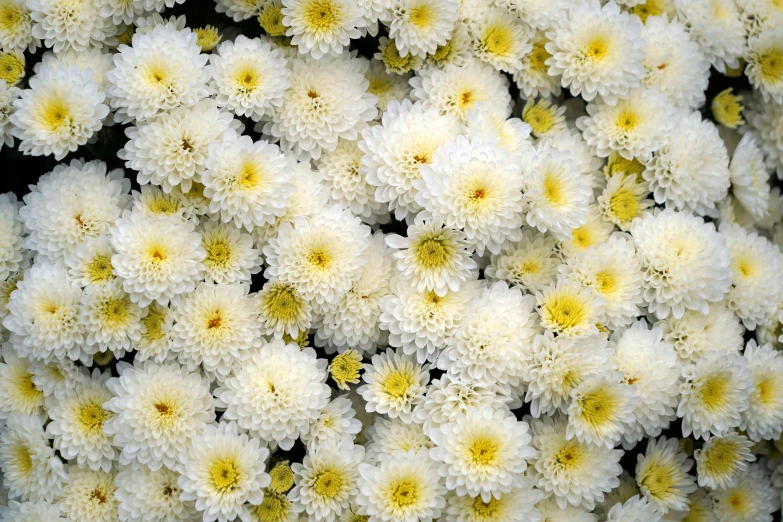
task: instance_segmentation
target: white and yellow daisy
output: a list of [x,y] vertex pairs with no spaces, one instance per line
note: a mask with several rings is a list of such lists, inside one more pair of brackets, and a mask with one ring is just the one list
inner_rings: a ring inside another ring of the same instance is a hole
[[430,364],[420,365],[413,361],[399,350],[388,350],[372,357],[370,364],[365,364],[362,379],[366,384],[358,388],[358,392],[367,402],[366,408],[368,412],[376,412],[387,415],[391,418],[400,418],[404,421],[409,421],[412,417],[413,410],[423,399],[429,377]]
[[219,284],[249,283],[252,275],[261,271],[261,260],[260,251],[254,248],[253,238],[247,233],[228,224],[210,220],[205,222],[200,230],[202,241],[202,246],[206,252],[206,256],[203,262],[206,272],[206,281]]
[[471,24],[470,29],[474,52],[479,59],[504,72],[513,73],[522,68],[522,58],[532,50],[532,46],[529,42],[528,30],[521,20],[509,15],[507,11],[497,8],[487,10],[480,18]]
[[258,293],[256,299],[261,321],[261,330],[264,335],[270,335],[281,340],[285,335],[296,337],[304,332],[308,332],[312,320],[311,303],[301,295],[293,284],[281,282],[275,278],[266,283]]
[[572,256],[585,251],[589,247],[598,245],[608,240],[615,230],[613,224],[604,220],[597,205],[589,204],[585,223],[572,229],[570,239],[558,238],[556,244],[556,248],[561,257]]
[[381,19],[389,28],[389,34],[402,56],[411,55],[424,58],[429,54],[435,53],[438,46],[446,44],[456,23],[458,16],[457,3],[453,0],[393,0],[390,4],[390,8],[381,15]]
[[94,470],[75,466],[68,466],[68,483],[64,485],[59,503],[61,513],[69,520],[77,520],[87,522],[119,522],[118,508],[119,500],[115,497],[116,487],[114,483],[115,471]]
[[685,24],[692,40],[697,42],[702,52],[719,72],[724,73],[729,69],[737,68],[744,49],[745,41],[745,31],[736,2],[729,0],[697,0],[693,1],[675,0],[677,18]]
[[565,115],[566,107],[557,105],[547,98],[541,98],[537,99],[530,97],[526,102],[521,113],[521,120],[531,126],[531,134],[537,138],[542,138],[559,132],[566,129]]
[[752,462],[757,459],[751,452],[752,443],[746,436],[733,432],[709,438],[700,449],[695,450],[693,455],[695,460],[699,486],[714,489],[727,489],[735,486],[739,477],[748,467],[747,462]]
[[540,317],[542,328],[567,337],[578,337],[587,336],[598,333],[597,324],[604,321],[605,314],[604,310],[605,298],[592,288],[586,287],[572,279],[562,277],[555,283],[551,284],[536,294],[536,307]]
[[10,343],[4,343],[2,347],[2,362],[0,362],[0,419],[6,419],[14,413],[36,416],[42,416],[45,395],[43,390],[34,383],[35,376],[32,372],[30,363],[26,360],[18,357]]
[[648,209],[654,206],[654,201],[648,198],[650,194],[646,181],[639,182],[635,176],[622,173],[610,177],[602,193],[597,199],[598,207],[604,220],[616,225],[623,231],[629,231],[633,220],[650,212]]
[[108,284],[115,280],[111,260],[114,254],[109,235],[104,234],[99,236],[86,238],[84,242],[64,254],[64,260],[72,279],[78,284],[83,287],[92,285],[101,286]]
[[[546,45],[549,41],[543,31],[537,30],[531,38],[532,49],[522,58],[520,67],[513,72],[513,78],[521,92],[529,100],[538,97],[547,99],[561,94],[560,79],[549,75],[546,62],[551,56],[546,49]],[[535,2],[525,2],[526,5]]]
[[100,47],[104,45],[116,43],[113,37],[116,31],[115,25],[100,13],[101,8],[96,2],[81,0],[31,0],[27,6],[30,11],[30,17],[35,23],[32,28],[32,35],[43,41],[46,47],[50,48],[56,53],[73,49],[78,52],[84,51],[90,47]]
[[485,277],[495,279],[504,280],[518,287],[524,292],[533,294],[542,290],[556,280],[560,261],[555,250],[555,240],[551,236],[526,228],[523,232],[523,236],[519,241],[506,244],[500,253],[491,255],[490,265],[484,269]]
[[585,378],[582,382],[572,389],[570,394],[571,402],[567,409],[568,419],[565,436],[569,439],[575,438],[585,444],[602,445],[611,448],[619,443],[628,427],[635,422],[635,410],[637,402],[636,392],[634,386],[621,384],[617,374],[607,374]]
[[753,464],[740,475],[735,486],[724,490],[713,490],[709,496],[712,506],[712,511],[719,522],[755,521],[760,522],[773,522],[773,513],[778,507],[779,499],[771,482],[769,473],[762,464]]
[[508,493],[503,494],[498,497],[492,497],[488,502],[479,496],[474,497],[466,495],[453,495],[449,497],[444,520],[448,522],[520,522],[533,519],[538,515],[535,505],[542,497],[541,492],[534,488],[531,480],[525,478],[523,487],[514,488]]
[[0,17],[3,21],[0,25],[0,47],[4,50],[22,52],[26,50],[32,53],[41,45],[41,40],[32,34],[33,21],[30,15],[30,10],[26,5],[25,0],[3,0],[0,4]]
[[164,467],[154,471],[145,466],[140,465],[135,467],[131,466],[121,469],[114,479],[117,488],[114,493],[115,498],[119,501],[118,509],[120,520],[131,522],[141,522],[145,521],[156,522],[190,522],[201,519],[201,513],[196,510],[194,502],[181,499],[182,490],[178,484],[180,473]]
[[143,311],[122,288],[122,282],[116,280],[101,286],[90,285],[84,292],[80,314],[80,319],[85,329],[85,351],[92,355],[109,351],[117,358],[122,357],[126,352],[130,351],[133,343],[140,341],[143,327],[141,320]]
[[637,455],[637,462],[635,471],[636,481],[644,497],[649,501],[658,505],[661,512],[680,511],[687,509],[687,495],[697,490],[693,476],[687,474],[694,462],[679,450],[677,439],[661,437],[657,439],[649,439],[645,453]]
[[358,39],[361,35],[361,31],[367,23],[364,10],[356,1],[342,0],[283,0],[283,7],[281,11],[283,18],[282,22],[287,28],[286,35],[291,37],[291,44],[296,45],[300,54],[309,54],[318,60],[326,55],[339,55],[343,49],[349,46],[351,39]]

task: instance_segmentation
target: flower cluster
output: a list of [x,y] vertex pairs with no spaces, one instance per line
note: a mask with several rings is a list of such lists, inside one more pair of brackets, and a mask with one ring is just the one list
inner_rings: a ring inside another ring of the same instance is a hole
[[188,0],[218,17],[217,26],[190,27],[173,0],[0,0],[0,150],[53,158],[53,169],[32,180],[27,194],[0,194],[0,521],[20,522],[770,522],[783,501],[783,76],[783,11],[779,2],[756,0],[273,0]]

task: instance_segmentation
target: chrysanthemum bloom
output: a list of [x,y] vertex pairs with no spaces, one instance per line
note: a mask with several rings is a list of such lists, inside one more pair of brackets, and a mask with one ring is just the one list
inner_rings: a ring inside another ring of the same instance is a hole
[[5,80],[0,80],[0,151],[3,146],[13,146],[14,142],[13,133],[13,126],[10,121],[10,117],[14,110],[13,102],[21,94],[21,90],[15,86],[9,88]]
[[672,345],[663,340],[663,332],[657,327],[650,329],[645,320],[641,319],[622,332],[618,331],[611,337],[616,345],[615,352],[612,358],[613,371],[623,372],[623,384],[634,386],[636,399],[634,411],[635,421],[627,426],[623,434],[623,445],[630,446],[646,437],[657,437],[676,417],[676,410],[679,398],[679,384],[681,367]]
[[118,511],[121,520],[129,522],[192,522],[201,518],[201,513],[197,511],[193,502],[181,499],[182,490],[178,485],[179,473],[164,467],[154,471],[145,466],[140,465],[135,467],[130,466],[121,470],[115,477],[115,483],[117,487],[114,493],[115,497],[119,502]]
[[378,355],[374,355],[371,360],[371,364],[365,364],[362,380],[366,383],[357,390],[367,402],[366,408],[368,412],[377,412],[381,414],[386,414],[391,418],[401,418],[404,422],[411,421],[413,409],[422,402],[429,376],[430,364],[420,365],[398,351],[388,350]]
[[426,361],[435,362],[441,349],[445,347],[447,338],[457,329],[470,308],[471,301],[480,292],[478,282],[474,280],[463,283],[458,291],[448,291],[441,297],[433,291],[419,291],[409,283],[404,281],[397,281],[392,293],[381,302],[382,312],[378,322],[381,328],[389,331],[389,345],[402,348],[406,355],[415,355],[420,364]]
[[559,96],[561,92],[560,79],[549,75],[546,62],[551,56],[545,46],[549,42],[542,30],[537,30],[531,38],[532,50],[523,57],[519,68],[513,72],[513,78],[521,92],[529,99],[533,99],[537,97],[548,98],[555,96]]
[[31,502],[17,502],[9,499],[7,506],[0,506],[0,515],[5,520],[12,520],[22,522],[67,522],[67,519],[61,517],[60,509],[58,504],[45,501]]
[[302,463],[293,463],[292,468],[296,476],[296,485],[289,496],[292,501],[300,504],[311,520],[332,522],[350,509],[350,501],[359,491],[359,468],[364,456],[364,447],[355,444],[349,439],[342,438],[310,445]]
[[309,54],[318,60],[326,55],[340,55],[344,48],[348,47],[351,39],[357,39],[362,35],[361,31],[369,21],[364,17],[365,11],[358,2],[346,0],[283,0],[283,7],[281,11],[283,18],[282,23],[287,27],[286,36],[292,37],[291,44],[296,46],[300,54]]
[[572,279],[561,276],[556,283],[551,284],[542,291],[536,293],[536,307],[540,317],[542,327],[559,335],[564,335],[568,337],[576,337],[587,336],[598,333],[597,324],[604,321],[604,298],[593,289],[585,286]]
[[610,3],[603,6],[597,0],[572,5],[563,16],[558,17],[547,33],[550,42],[546,44],[546,50],[553,56],[546,61],[551,76],[562,76],[561,81],[564,88],[568,87],[574,96],[580,96],[589,101],[600,95],[604,101],[611,104],[626,96],[629,90],[637,86],[646,71],[641,62],[644,55],[642,48],[641,27],[639,20],[622,11],[616,3]]
[[783,126],[780,122],[783,114],[783,104],[777,104],[772,101],[766,102],[760,96],[756,95],[749,100],[748,107],[745,112],[748,122],[748,130],[752,130],[755,138],[765,155],[768,166],[773,170],[777,170],[778,178],[783,174]]
[[665,143],[649,161],[643,175],[654,194],[655,201],[660,204],[666,203],[668,209],[691,211],[703,215],[714,212],[716,203],[725,198],[730,184],[728,154],[715,125],[708,121],[702,119],[697,111],[687,116],[679,118],[676,132],[667,135]]
[[602,445],[610,448],[619,443],[628,427],[635,422],[635,410],[637,402],[636,391],[633,385],[619,383],[619,374],[607,373],[602,375],[588,377],[571,390],[571,402],[567,409],[568,419],[565,436],[569,439],[575,438],[585,444]]
[[396,452],[401,451],[406,452],[411,450],[415,451],[432,448],[433,444],[430,438],[424,433],[421,425],[415,422],[405,423],[399,418],[388,420],[382,416],[375,416],[366,430],[366,452],[365,463],[376,463],[393,458]]
[[604,220],[598,205],[592,204],[588,206],[585,223],[575,228],[571,229],[570,239],[558,238],[556,245],[558,253],[562,256],[572,256],[585,251],[589,247],[601,244],[607,240],[615,230],[613,224]]
[[349,384],[358,384],[360,380],[360,372],[363,367],[362,356],[355,350],[349,349],[336,356],[329,365],[329,370],[330,376],[340,390],[350,390]]
[[392,256],[384,243],[383,233],[379,231],[374,234],[364,255],[366,259],[359,276],[353,283],[352,287],[333,304],[325,307],[322,311],[322,316],[317,322],[315,337],[316,346],[326,346],[326,352],[331,353],[336,350],[342,351],[351,348],[374,354],[377,343],[382,342],[382,331],[378,324],[382,310],[381,303],[384,297],[391,293],[391,283],[394,272]]
[[480,18],[471,24],[470,29],[475,54],[481,60],[504,72],[513,73],[522,68],[522,58],[532,50],[532,46],[529,40],[529,30],[523,22],[502,9],[496,8],[487,10]]
[[26,5],[25,0],[3,0],[0,3],[0,12],[3,17],[4,23],[0,25],[0,47],[4,50],[22,52],[26,50],[32,53],[41,45],[40,39],[36,37],[32,34],[33,21],[30,15],[30,10]]
[[610,177],[602,193],[597,199],[598,207],[604,220],[616,224],[622,231],[628,231],[634,219],[640,217],[649,212],[650,207],[654,207],[654,201],[648,198],[650,194],[647,183],[643,181],[639,182],[635,175],[627,175],[621,173]]
[[769,216],[770,192],[769,180],[770,170],[764,160],[764,156],[752,132],[744,135],[733,152],[730,167],[731,194],[741,206],[743,211],[747,212],[756,222],[760,221]]
[[215,392],[217,405],[225,409],[224,418],[236,421],[241,428],[265,440],[271,440],[285,450],[290,449],[296,440],[318,417],[322,409],[328,404],[330,389],[326,383],[327,376],[325,359],[317,359],[314,351],[309,348],[303,350],[294,344],[286,344],[281,340],[274,340],[255,353],[243,364],[234,369],[233,375],[227,378]]
[[114,437],[114,444],[122,449],[119,461],[123,465],[139,462],[157,471],[162,465],[174,470],[179,456],[189,448],[191,439],[201,433],[205,426],[216,418],[208,379],[198,374],[190,372],[176,364],[160,365],[147,361],[120,370],[120,376],[109,379],[106,385],[114,395],[104,406],[115,415],[105,421],[103,429],[106,434]]
[[423,208],[414,200],[419,191],[414,182],[421,177],[422,166],[432,163],[435,153],[443,144],[456,138],[460,131],[458,121],[451,115],[442,115],[434,108],[425,109],[423,104],[404,100],[400,103],[394,102],[390,103],[381,120],[381,125],[368,128],[362,134],[363,140],[358,143],[363,153],[361,170],[364,174],[368,183],[376,187],[374,197],[378,202],[387,203],[397,219],[402,219],[418,212]]
[[365,72],[365,76],[369,82],[368,92],[378,97],[377,106],[380,112],[385,112],[392,101],[401,102],[409,96],[410,88],[408,81],[410,75],[400,75],[392,73],[388,73],[383,63],[376,61],[371,61],[370,66]]
[[284,91],[289,87],[290,70],[286,66],[285,56],[282,51],[272,46],[267,42],[258,38],[251,39],[239,34],[234,41],[228,40],[222,43],[215,53],[209,55],[212,78],[210,82],[211,89],[217,93],[216,100],[219,106],[228,108],[239,116],[245,116],[257,121],[266,116],[271,116],[276,108],[282,105]]
[[727,88],[714,96],[710,104],[712,115],[716,122],[725,127],[735,129],[745,124],[742,114],[744,107],[741,103],[745,97],[733,93],[733,88]]
[[549,518],[553,520],[566,520],[569,522],[595,522],[597,517],[583,507],[568,505],[563,508],[559,507],[554,499],[550,497],[539,502],[536,507],[543,519]]
[[106,173],[106,165],[100,161],[71,160],[70,164],[60,164],[50,172],[40,177],[37,184],[31,187],[31,192],[24,197],[25,204],[20,210],[19,214],[29,234],[24,241],[25,246],[54,260],[62,257],[65,252],[70,252],[81,243],[92,237],[107,233],[130,202],[129,192],[130,180],[124,178],[121,168]]
[[519,168],[503,150],[490,143],[476,139],[458,138],[435,151],[432,162],[421,169],[422,178],[413,183],[420,191],[415,200],[437,219],[449,227],[463,230],[468,241],[481,256],[487,250],[497,254],[505,241],[515,241],[521,238],[521,226],[523,222],[522,177]]
[[271,481],[268,490],[280,494],[284,494],[294,486],[295,482],[295,476],[288,461],[279,461],[275,466],[268,471]]
[[63,65],[43,68],[29,80],[29,88],[21,91],[20,97],[14,100],[14,111],[10,117],[13,135],[20,139],[19,149],[26,154],[37,156],[52,154],[58,160],[64,158],[69,152],[73,152],[86,143],[102,127],[104,118],[109,114],[109,108],[105,101],[106,97],[99,85],[93,82],[91,70],[82,71],[76,66],[67,67]]
[[351,287],[367,260],[362,256],[369,244],[370,229],[348,211],[336,205],[323,208],[310,218],[296,218],[293,224],[281,223],[277,237],[270,240],[263,250],[268,265],[263,274],[267,279],[276,278],[282,282],[293,284],[304,298],[319,305],[332,304]]
[[260,316],[262,333],[281,340],[285,334],[296,338],[300,333],[309,331],[312,318],[312,308],[309,301],[303,298],[294,285],[273,279],[264,284],[263,288],[259,291],[256,298]]
[[321,177],[322,182],[329,191],[329,201],[347,208],[366,223],[370,225],[381,223],[388,223],[390,219],[388,206],[385,202],[376,200],[375,195],[376,187],[369,183],[367,179],[367,173],[362,167],[362,159],[365,154],[360,145],[361,140],[349,141],[341,139],[334,151],[324,151],[317,165],[317,169]]
[[512,487],[522,487],[524,473],[527,467],[525,460],[533,456],[534,452],[530,445],[531,439],[527,423],[518,420],[505,408],[494,410],[487,405],[477,409],[470,409],[463,415],[459,415],[451,422],[441,425],[439,429],[431,432],[435,446],[430,453],[433,459],[440,462],[439,475],[445,479],[446,487],[460,495],[480,496],[484,502],[489,502],[493,497],[498,498],[505,493],[510,494]]
[[410,54],[401,55],[394,41],[382,36],[379,40],[378,52],[373,55],[373,58],[383,64],[385,68],[385,72],[389,74],[394,74],[398,76],[409,76],[412,70],[418,71],[422,66],[423,61],[421,57]]
[[642,29],[644,57],[642,63],[647,71],[641,82],[645,87],[654,88],[667,96],[671,103],[678,107],[695,109],[704,103],[709,76],[710,62],[704,55],[695,41],[691,40],[685,26],[671,16],[668,19],[660,16],[652,16],[647,19]]
[[534,335],[538,332],[535,325],[534,300],[532,296],[525,295],[517,288],[508,286],[505,282],[499,281],[484,289],[481,295],[474,298],[460,326],[446,342],[446,347],[438,358],[438,368],[447,370],[450,375],[473,381],[497,383],[503,385],[517,386],[520,382],[520,372]]
[[661,437],[657,439],[649,439],[645,453],[637,455],[637,463],[635,471],[637,484],[646,499],[657,504],[662,512],[666,513],[671,510],[681,511],[687,508],[687,495],[695,491],[696,487],[694,478],[688,474],[694,462],[679,450],[677,438],[672,438]]
[[764,469],[763,463],[753,464],[738,477],[736,485],[724,490],[713,490],[710,494],[713,515],[721,522],[734,522],[743,520],[763,522],[773,522],[773,513],[778,507],[778,495],[772,484],[768,471]]
[[132,300],[142,306],[146,306],[154,300],[165,306],[174,296],[191,291],[195,288],[197,280],[203,277],[203,261],[205,252],[201,245],[201,239],[192,222],[179,222],[173,218],[147,218],[132,211],[119,219],[111,235],[112,244],[116,252],[111,261],[115,275],[123,279],[123,288],[130,296]]
[[34,416],[16,413],[8,417],[0,435],[0,468],[3,472],[3,486],[7,489],[9,497],[18,499],[23,502],[28,501],[52,501],[59,496],[63,486],[68,480],[62,461],[58,458],[47,437],[41,420]]
[[753,391],[753,379],[746,360],[737,354],[728,354],[710,350],[693,364],[685,366],[682,371],[683,381],[680,387],[681,397],[677,412],[678,417],[682,417],[682,429],[684,437],[692,434],[697,438],[709,438],[710,434],[720,434],[740,425],[743,412],[749,408],[749,399]]
[[670,316],[656,323],[656,327],[660,327],[664,333],[664,339],[673,345],[678,358],[684,364],[694,363],[703,356],[706,352],[714,350],[724,353],[738,353],[742,349],[744,328],[735,314],[726,308],[723,302],[711,305],[709,311],[706,315],[696,311],[687,310],[680,319]]
[[202,53],[197,43],[197,35],[188,29],[178,30],[172,22],[155,26],[146,32],[134,34],[132,47],[121,45],[114,59],[115,68],[107,74],[112,86],[107,90],[112,107],[116,109],[115,119],[122,123],[148,119],[179,106],[192,106],[207,95],[209,73],[206,67],[208,56]]
[[609,522],[656,522],[662,520],[663,514],[655,503],[650,502],[640,495],[636,495],[622,503],[617,503],[608,511],[606,521]]
[[531,466],[530,475],[533,479],[537,488],[544,493],[544,498],[553,498],[562,509],[570,505],[593,509],[595,503],[604,500],[604,495],[620,484],[618,477],[623,469],[619,463],[622,454],[621,450],[609,448],[603,445],[593,445],[566,438],[566,419],[560,415],[545,417],[540,420],[531,419],[532,443],[535,453],[529,460]]
[[93,237],[88,237],[80,244],[64,253],[64,260],[70,276],[81,287],[94,286],[101,286],[109,284],[114,281],[116,277],[113,273],[111,261],[114,251],[111,245],[110,237],[106,234]]
[[366,513],[370,522],[431,522],[440,516],[446,505],[444,497],[446,490],[438,475],[438,464],[430,458],[428,449],[406,451],[400,450],[375,465],[364,463],[359,466],[361,478],[360,489],[356,501],[360,508],[360,513]]
[[51,421],[46,428],[47,434],[54,439],[53,445],[65,459],[76,461],[80,467],[88,467],[93,470],[111,471],[117,453],[110,437],[103,430],[104,424],[113,414],[102,406],[113,396],[104,383],[111,377],[109,372],[101,374],[100,370],[94,369],[91,376],[87,372],[83,382],[79,383],[72,392],[62,399],[51,395],[47,400],[47,410]]
[[43,41],[45,46],[52,49],[56,53],[72,49],[79,52],[84,51],[90,47],[99,47],[116,43],[115,35],[117,28],[109,18],[104,17],[101,13],[101,5],[97,2],[85,0],[33,0],[28,3],[29,14],[35,24],[32,28],[32,35]]
[[194,501],[197,509],[204,512],[204,522],[216,521],[225,522],[239,518],[243,520],[249,520],[248,505],[252,506],[261,504],[264,495],[262,489],[269,485],[271,480],[265,469],[265,463],[270,451],[261,445],[261,441],[246,434],[238,434],[237,424],[233,422],[223,422],[216,427],[212,425],[207,426],[199,436],[193,438],[190,447],[183,452],[178,470],[182,473],[177,483],[182,491],[180,499]]
[[356,412],[352,407],[352,403],[345,394],[329,402],[322,410],[319,416],[307,432],[302,434],[301,440],[305,443],[319,445],[327,441],[336,441],[342,439],[354,440],[363,427],[361,421],[355,418]]
[[78,520],[86,522],[101,522],[118,520],[117,513],[119,501],[115,496],[116,486],[114,482],[115,472],[111,471],[92,470],[71,465],[68,469],[68,482],[64,485],[59,503],[61,512],[68,520]]
[[389,9],[381,14],[381,19],[389,28],[389,36],[395,43],[401,56],[411,55],[423,58],[430,54],[435,53],[438,47],[447,43],[458,17],[457,1],[452,0],[391,0]]
[[521,161],[521,156],[533,150],[533,146],[530,139],[531,127],[519,118],[508,118],[507,113],[496,108],[494,113],[484,109],[485,103],[469,110],[466,116],[466,121],[463,127],[463,134],[468,137],[490,142],[499,147],[514,158],[515,163]]
[[107,284],[99,286],[94,285],[90,286],[85,290],[80,313],[80,321],[84,325],[85,341],[86,345],[83,349],[90,354],[110,352],[116,357],[122,357],[126,351],[130,351],[132,343],[140,341],[143,327],[141,320],[143,311],[122,288],[122,283],[116,279]]
[[[28,369],[32,376],[32,381],[36,388],[43,392],[44,397],[53,396],[60,399],[66,397],[75,389],[76,385],[82,382],[86,376],[81,372],[79,366],[69,359],[52,359],[51,362],[36,361],[31,363]],[[5,356],[6,364],[10,359]]]
[[542,290],[556,279],[560,260],[555,250],[555,240],[551,236],[526,228],[521,239],[516,242],[506,244],[499,254],[491,256],[491,263],[484,270],[485,277],[495,279],[504,280],[520,288],[523,292],[532,293]]
[[142,328],[140,340],[133,345],[136,351],[135,360],[141,362],[151,358],[156,364],[161,364],[166,361],[176,359],[176,355],[170,349],[173,342],[172,335],[173,317],[168,307],[161,306],[156,301],[147,306],[146,314],[141,319]]
[[247,287],[238,283],[218,285],[200,283],[194,292],[181,298],[173,307],[172,350],[177,353],[180,363],[187,366],[189,370],[195,371],[201,366],[209,374],[216,374],[224,379],[236,364],[241,365],[250,355],[261,347],[262,341],[260,329],[257,319],[258,314],[253,298],[247,295]]
[[442,114],[450,114],[464,122],[470,109],[485,101],[489,111],[508,112],[511,103],[507,79],[491,67],[476,60],[472,60],[464,65],[448,64],[444,68],[430,67],[420,70],[418,76],[411,78],[412,98],[423,103],[425,108],[434,107]]
[[532,135],[538,138],[546,137],[566,129],[565,112],[566,108],[563,106],[558,106],[548,99],[544,98],[536,99],[532,98],[528,98],[521,112],[521,120],[530,126]]
[[79,320],[82,295],[81,289],[70,279],[64,266],[39,260],[31,269],[27,271],[23,280],[19,282],[8,303],[9,314],[2,323],[12,334],[11,339],[19,355],[33,359],[46,360],[68,358],[81,361],[85,364],[91,363],[90,358],[82,346],[85,340],[84,326]]
[[137,179],[139,184],[144,185],[150,183],[161,186],[165,192],[170,192],[176,187],[185,192],[189,191],[193,182],[201,182],[206,165],[208,148],[212,143],[220,142],[229,128],[238,126],[238,122],[234,121],[231,114],[220,110],[212,98],[200,101],[191,107],[178,107],[155,118],[125,130],[128,140],[122,150],[118,152],[118,157],[125,160],[126,167],[138,171]]
[[368,92],[369,82],[364,76],[369,62],[356,59],[347,54],[336,56],[327,56],[319,60],[304,56],[293,60],[290,86],[285,92],[282,106],[275,111],[273,119],[263,126],[263,132],[280,141],[281,148],[285,151],[292,151],[301,159],[319,159],[322,150],[334,150],[340,138],[354,141],[359,134],[378,113],[375,105],[377,98]]
[[703,487],[707,487],[711,489],[726,489],[735,486],[738,478],[748,467],[747,462],[752,462],[756,460],[750,450],[753,444],[746,436],[731,432],[726,434],[713,437],[706,441],[702,448],[694,451],[694,456],[698,478],[698,484]]
[[522,486],[513,488],[509,493],[502,494],[498,497],[492,497],[487,503],[480,496],[474,497],[467,495],[453,495],[448,498],[446,512],[443,520],[450,522],[473,522],[486,521],[509,522],[520,522],[536,518],[538,514],[535,504],[541,499],[542,493],[533,487],[533,481],[524,476]]
[[698,43],[701,51],[719,72],[725,73],[728,68],[737,68],[745,47],[745,32],[736,2],[729,0],[700,0],[690,1],[676,0],[677,17],[687,25],[691,39]]
[[783,356],[776,350],[769,345],[757,346],[755,342],[751,340],[748,344],[743,355],[752,378],[753,386],[749,401],[749,407],[742,415],[742,420],[740,427],[752,441],[767,440],[777,440],[783,431]]
[[[474,58],[468,27],[463,20],[458,20],[450,34],[448,42],[437,47],[436,51],[427,57],[427,64],[436,66],[442,68],[450,64],[461,66],[466,64]],[[462,1],[460,7],[467,4]]]
[[[178,187],[168,193],[164,192],[158,185],[144,185],[140,187],[141,191],[132,191],[133,201],[131,208],[134,214],[148,218],[170,217],[175,219],[180,222],[185,222],[196,213],[195,205],[191,206],[190,201],[182,192]],[[200,184],[193,183],[191,189],[197,188]]]
[[29,362],[17,356],[10,343],[3,343],[1,354],[3,362],[0,362],[0,419],[5,419],[15,413],[36,416],[40,416],[43,411],[45,393],[33,382],[34,376],[31,370]]
[[419,292],[427,290],[432,291],[439,295],[445,295],[448,290],[457,291],[462,283],[473,278],[471,273],[477,266],[470,256],[471,250],[463,232],[443,226],[442,220],[431,218],[424,214],[419,214],[408,228],[406,238],[392,233],[386,236],[386,243],[395,249],[394,255],[399,279],[409,280]]
[[765,238],[753,232],[749,232],[738,225],[725,223],[720,226],[720,233],[728,249],[731,266],[732,283],[726,296],[728,307],[735,312],[742,321],[746,328],[753,329],[760,323],[772,317],[778,311],[777,304],[783,296],[783,279],[779,276],[783,268],[783,258],[778,247]]
[[260,251],[254,248],[253,238],[247,233],[231,225],[210,220],[204,223],[199,231],[202,238],[202,246],[206,252],[206,256],[203,262],[207,275],[206,276],[207,281],[219,284],[244,283],[250,282],[252,275],[261,271],[261,260]]
[[695,310],[707,315],[711,304],[722,300],[731,283],[731,272],[728,250],[712,224],[705,223],[701,217],[667,208],[660,213],[643,215],[632,223],[631,230],[642,264],[643,273],[644,298],[651,312],[663,320],[671,314],[676,318],[681,318],[686,310]]
[[528,385],[524,401],[531,402],[531,414],[535,417],[546,415],[552,415],[559,410],[566,413],[571,391],[587,377],[607,371],[612,353],[608,347],[606,336],[596,335],[577,339],[561,335],[554,337],[552,332],[547,331],[543,334],[536,335],[522,369],[521,380]]

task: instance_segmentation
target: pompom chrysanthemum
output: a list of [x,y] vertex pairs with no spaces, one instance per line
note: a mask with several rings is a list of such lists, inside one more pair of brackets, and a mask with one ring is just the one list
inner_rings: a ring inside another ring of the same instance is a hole
[[598,333],[597,324],[604,320],[604,298],[592,288],[584,286],[575,280],[561,276],[557,282],[548,286],[541,291],[536,293],[536,305],[541,321],[541,326],[546,330],[569,337],[579,337]]
[[428,372],[430,365],[420,365],[413,361],[409,357],[398,351],[389,350],[381,354],[372,356],[371,364],[365,364],[365,371],[362,378],[365,384],[357,390],[367,402],[367,411],[386,414],[391,418],[400,418],[404,421],[412,420],[412,413],[415,406],[422,402],[429,376]]
[[390,9],[382,13],[381,20],[388,25],[390,38],[394,40],[401,56],[411,55],[424,58],[427,54],[434,54],[439,46],[446,44],[458,17],[457,6],[455,0],[391,0]]
[[355,1],[343,0],[283,0],[283,6],[281,10],[283,17],[282,22],[286,27],[286,35],[292,37],[291,44],[296,46],[301,54],[309,54],[318,60],[326,55],[339,55],[343,49],[349,45],[351,39],[358,39],[361,35],[360,29],[364,28],[367,22],[364,9]]
[[118,511],[121,520],[132,522],[152,521],[159,522],[191,522],[200,518],[193,502],[181,498],[182,490],[178,484],[180,473],[164,467],[154,471],[145,466],[139,466],[135,468],[130,467],[123,469],[115,476],[116,489],[114,495],[119,500]]

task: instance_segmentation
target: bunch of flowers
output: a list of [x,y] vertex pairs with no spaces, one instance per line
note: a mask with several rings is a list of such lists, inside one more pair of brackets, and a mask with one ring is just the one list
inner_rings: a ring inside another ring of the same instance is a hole
[[[783,10],[779,2],[750,0],[252,0],[187,1],[218,25],[190,26],[179,0],[0,0],[0,155],[44,156],[48,166],[23,194],[0,194],[0,520],[12,522],[770,522],[783,501],[783,60]],[[8,179],[28,175],[7,168]]]

